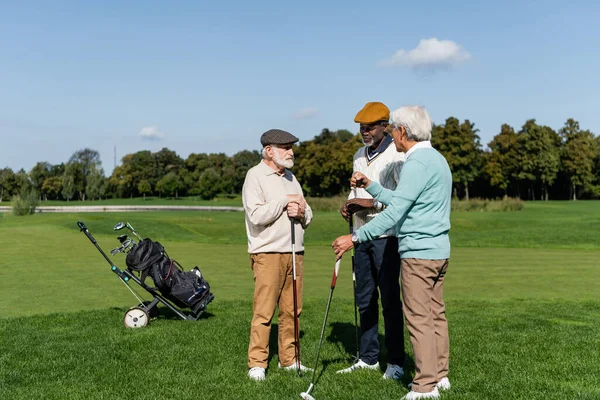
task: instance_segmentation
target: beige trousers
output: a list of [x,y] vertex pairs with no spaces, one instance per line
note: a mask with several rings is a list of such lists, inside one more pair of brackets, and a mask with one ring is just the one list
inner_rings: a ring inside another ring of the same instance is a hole
[[[277,305],[279,309],[278,324],[278,349],[279,361],[282,367],[292,365],[295,361],[295,349],[293,299],[293,266],[291,253],[259,253],[250,255],[250,265],[253,271],[255,284],[253,314],[250,333],[250,340],[248,352],[248,367],[267,367],[269,352],[269,340],[272,320]],[[303,254],[296,254],[297,313],[299,318],[302,308],[303,268]]]
[[439,380],[447,376],[449,367],[449,346],[448,325],[445,313],[445,305],[443,299],[443,286],[444,278],[448,265],[448,260],[432,260],[409,258],[401,260],[401,276],[403,307],[406,322],[414,352],[415,369],[412,390],[418,392],[424,393],[432,391]]

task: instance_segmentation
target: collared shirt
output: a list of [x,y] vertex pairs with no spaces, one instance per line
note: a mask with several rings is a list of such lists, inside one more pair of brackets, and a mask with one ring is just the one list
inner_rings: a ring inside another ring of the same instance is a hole
[[[248,252],[252,254],[267,252],[291,253],[291,223],[287,215],[288,194],[303,194],[302,189],[292,172],[286,169],[280,174],[267,165],[263,160],[247,172],[242,191],[242,198],[245,211],[245,221],[248,240]],[[295,251],[304,251],[304,230],[310,223],[312,219],[312,209],[307,205],[305,211],[304,220],[294,223],[295,241]]]
[[430,141],[421,141],[423,142],[419,142],[412,146],[406,153],[406,158],[408,159],[409,156],[416,150],[423,148],[431,148],[432,146]]

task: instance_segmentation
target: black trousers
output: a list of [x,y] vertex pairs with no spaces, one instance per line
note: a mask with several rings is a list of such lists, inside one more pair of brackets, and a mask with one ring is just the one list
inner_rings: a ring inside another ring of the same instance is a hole
[[388,363],[403,366],[405,355],[402,305],[400,295],[400,258],[398,252],[398,242],[396,237],[387,237],[358,244],[355,249],[356,296],[360,319],[361,336],[360,341],[360,357],[365,363],[373,365],[378,362],[379,351],[378,328],[379,307],[378,302],[380,295],[384,322],[385,344],[388,354]]

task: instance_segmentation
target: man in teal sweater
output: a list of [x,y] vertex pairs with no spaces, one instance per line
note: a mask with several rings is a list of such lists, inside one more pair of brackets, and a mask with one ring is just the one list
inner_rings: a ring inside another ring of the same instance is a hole
[[397,151],[406,152],[406,160],[401,171],[397,188],[393,191],[385,188],[358,172],[352,176],[351,187],[365,188],[376,199],[388,207],[376,217],[351,235],[341,236],[334,241],[332,246],[338,258],[356,244],[376,238],[390,228],[395,228],[399,242],[398,249],[401,260],[401,275],[404,312],[415,359],[415,374],[411,390],[404,398],[408,400],[439,397],[439,390],[449,389],[448,370],[449,346],[448,329],[443,298],[443,283],[450,255],[450,244],[448,234],[450,227],[450,207],[452,188],[452,175],[446,159],[430,144],[432,123],[431,118],[423,107],[410,106],[401,108],[391,113],[391,131]]

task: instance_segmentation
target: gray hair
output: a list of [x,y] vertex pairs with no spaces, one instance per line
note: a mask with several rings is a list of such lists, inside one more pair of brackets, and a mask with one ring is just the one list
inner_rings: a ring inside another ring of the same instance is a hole
[[401,125],[405,128],[408,140],[419,142],[431,140],[432,121],[431,118],[423,106],[405,106],[391,112],[390,116],[391,124],[398,129]]
[[262,155],[263,159],[268,160],[270,160],[267,154],[266,147],[269,146],[270,146],[275,149],[279,147],[278,146],[274,144],[269,144],[265,146],[264,146],[262,150]]

